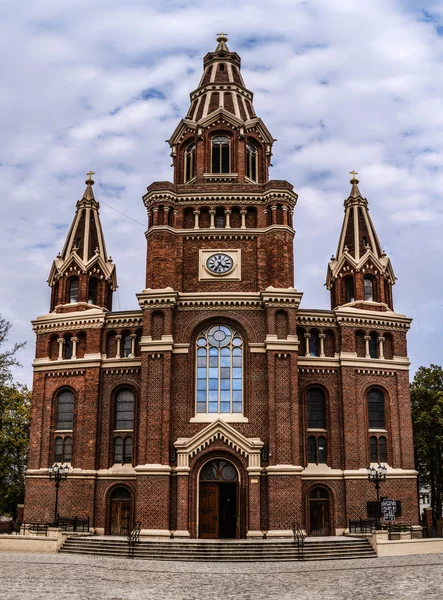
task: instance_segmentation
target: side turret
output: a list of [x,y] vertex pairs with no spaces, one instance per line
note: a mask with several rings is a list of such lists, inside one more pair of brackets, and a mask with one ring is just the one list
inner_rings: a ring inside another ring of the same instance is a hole
[[82,198],[77,203],[75,216],[68,234],[62,251],[54,261],[48,279],[48,283],[52,289],[50,310],[57,313],[66,312],[82,311],[92,308],[101,308],[112,311],[112,294],[117,288],[116,270],[111,258],[107,255],[104,237],[99,216],[99,203],[94,199],[92,173],[90,172],[86,181],[87,186]]
[[369,213],[367,199],[362,197],[358,187],[357,173],[352,171],[351,192],[348,198],[344,203],[345,214],[336,256],[331,258],[328,267],[326,286],[331,293],[331,305],[332,309],[343,305],[370,310],[382,311],[393,310],[392,287],[395,283],[395,277],[390,260],[382,249]]

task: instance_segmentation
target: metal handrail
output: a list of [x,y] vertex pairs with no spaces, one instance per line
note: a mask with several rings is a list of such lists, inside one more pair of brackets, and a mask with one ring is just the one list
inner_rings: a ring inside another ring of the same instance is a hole
[[306,535],[304,531],[301,527],[299,523],[294,522],[292,527],[293,531],[294,539],[294,543],[297,544],[297,556],[298,560],[304,560],[304,542]]
[[136,522],[134,527],[130,533],[127,538],[128,542],[128,558],[134,558],[134,554],[135,546],[140,540],[141,522]]

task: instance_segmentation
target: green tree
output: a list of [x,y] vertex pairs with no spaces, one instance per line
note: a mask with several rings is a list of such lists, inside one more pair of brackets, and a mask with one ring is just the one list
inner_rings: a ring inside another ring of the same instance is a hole
[[[12,379],[11,367],[19,364],[16,358],[16,353],[26,345],[22,343],[14,345],[11,349],[0,351],[0,513],[15,514],[17,503],[23,502],[24,496],[24,472],[26,467],[29,432],[31,392],[25,387],[14,383]],[[10,323],[0,317],[0,348],[5,344],[11,327]]]
[[443,487],[443,459],[442,455],[443,447],[443,368],[434,364],[429,367],[420,367],[416,373],[411,388],[412,414],[416,460],[416,466],[419,473],[421,485],[430,488],[433,513],[435,518],[441,517],[442,513]]

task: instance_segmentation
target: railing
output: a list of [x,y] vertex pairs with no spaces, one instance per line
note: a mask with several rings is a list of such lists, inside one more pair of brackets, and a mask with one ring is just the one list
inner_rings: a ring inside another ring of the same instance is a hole
[[63,531],[84,532],[89,532],[90,526],[90,517],[80,518],[76,516],[72,518],[58,516],[57,524]]
[[356,520],[349,520],[349,533],[371,533],[376,527],[376,519],[361,519]]
[[48,534],[48,529],[50,525],[42,523],[30,523],[26,526],[28,527],[28,531],[38,535],[39,534],[44,534],[46,537]]
[[130,533],[127,538],[128,542],[128,558],[134,558],[135,548],[136,545],[140,540],[141,522],[136,522],[134,527]]
[[301,527],[299,523],[294,522],[292,526],[294,539],[294,542],[297,546],[297,556],[298,560],[304,560],[304,542],[306,535],[304,531]]
[[389,523],[388,526],[388,539],[390,540],[394,539],[393,536],[394,535],[398,534],[399,538],[401,533],[406,533],[410,533],[411,540],[413,536],[413,529],[411,525],[407,524],[393,524]]

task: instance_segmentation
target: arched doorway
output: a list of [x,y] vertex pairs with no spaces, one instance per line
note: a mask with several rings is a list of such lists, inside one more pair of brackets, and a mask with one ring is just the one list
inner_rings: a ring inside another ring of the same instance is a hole
[[236,538],[238,529],[238,506],[239,502],[238,491],[238,473],[233,464],[223,459],[217,459],[205,464],[200,471],[199,486],[199,538]]
[[111,535],[128,535],[130,531],[131,500],[130,495],[130,491],[124,487],[117,487],[111,492],[110,501],[110,528],[109,530]]
[[322,487],[316,487],[310,492],[309,501],[309,534],[312,536],[326,536],[330,535],[330,512],[329,508],[330,504],[329,499],[329,494],[328,490]]

